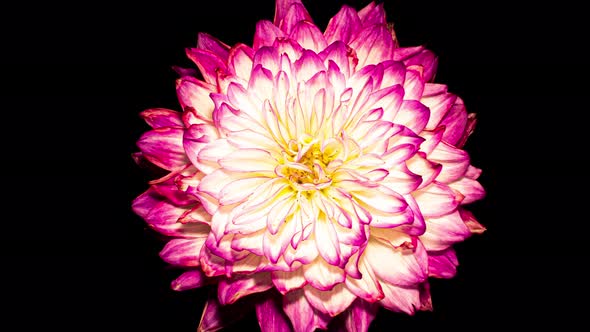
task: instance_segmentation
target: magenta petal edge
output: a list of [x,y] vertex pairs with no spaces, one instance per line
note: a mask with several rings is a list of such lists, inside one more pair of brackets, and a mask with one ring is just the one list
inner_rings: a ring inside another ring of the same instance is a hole
[[149,189],[134,200],[133,209],[154,230],[170,237],[160,254],[164,261],[183,270],[170,286],[177,292],[209,285],[216,288],[206,304],[198,331],[217,331],[237,318],[227,314],[229,307],[255,311],[262,331],[312,331],[319,328],[340,331],[367,331],[379,308],[409,314],[433,308],[428,278],[453,278],[459,263],[452,245],[486,230],[465,206],[486,196],[478,178],[482,171],[473,165],[463,146],[476,124],[475,113],[467,113],[463,100],[448,91],[447,86],[434,82],[438,60],[435,54],[422,46],[401,48],[382,5],[373,3],[358,11],[345,5],[330,21],[322,33],[300,0],[277,0],[274,19],[258,22],[252,46],[241,44],[230,46],[205,33],[199,33],[196,47],[185,50],[198,70],[177,68],[176,90],[182,111],[153,108],[140,113],[151,129],[141,136],[134,158],[139,164],[150,163],[169,173],[149,182]]

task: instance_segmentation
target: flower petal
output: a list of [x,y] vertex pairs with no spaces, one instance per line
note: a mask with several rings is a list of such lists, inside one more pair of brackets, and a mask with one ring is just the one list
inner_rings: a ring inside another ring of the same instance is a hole
[[189,107],[195,110],[198,117],[206,121],[212,121],[212,115],[214,108],[214,104],[209,95],[216,90],[215,86],[211,84],[189,77],[177,79],[176,85],[176,89],[179,100],[183,108]]
[[457,191],[461,193],[464,197],[461,204],[468,204],[484,198],[485,196],[485,191],[482,185],[478,181],[463,177],[461,179],[451,183],[449,185],[452,189]]
[[441,120],[440,125],[445,126],[445,131],[442,139],[450,144],[456,146],[459,141],[464,137],[467,125],[468,117],[464,104],[461,98],[457,98],[455,103],[449,110]]
[[379,306],[376,304],[365,301],[359,298],[355,300],[347,310],[343,312],[339,318],[342,322],[344,329],[349,332],[368,332],[371,323],[375,317],[377,313]]
[[180,113],[172,110],[160,108],[156,108],[152,109],[147,109],[140,113],[140,115],[146,122],[150,126],[155,129],[165,127],[184,127]]
[[260,20],[256,25],[256,27],[253,44],[253,49],[257,50],[265,46],[272,46],[277,38],[284,37],[284,33],[275,25],[271,22],[266,20]]
[[220,58],[223,61],[227,61],[230,47],[216,38],[206,33],[200,32],[197,38],[197,46],[198,48],[210,51]]
[[313,308],[304,295],[303,290],[297,290],[286,294],[283,298],[283,309],[286,315],[290,318],[294,332],[314,332],[317,328],[322,329],[326,329],[330,318],[329,316],[318,311]]
[[393,121],[394,123],[403,125],[411,130],[415,133],[419,134],[425,127],[428,122],[430,115],[430,111],[425,105],[418,101],[414,100],[404,100],[399,109],[399,112],[397,112]]
[[340,283],[330,290],[326,291],[322,291],[308,285],[303,288],[305,296],[309,303],[316,309],[333,317],[339,314],[348,308],[352,302],[356,299],[356,296],[349,291],[344,284]]
[[330,44],[337,41],[341,41],[347,44],[349,43],[360,29],[361,23],[356,11],[352,8],[346,5],[344,5],[336,15],[330,19],[325,31],[324,34],[326,41]]
[[427,277],[427,254],[423,247],[418,241],[414,248],[409,248],[412,244],[403,244],[397,249],[389,243],[379,239],[369,239],[369,241],[361,259],[365,259],[368,265],[379,279],[398,286],[408,287],[424,281]]
[[236,276],[230,279],[224,278],[219,281],[218,290],[218,297],[220,305],[225,305],[233,303],[242,297],[251,294],[265,291],[271,288],[273,284],[272,284],[269,273],[257,273],[257,274],[241,276]]
[[431,51],[426,49],[422,46],[418,46],[419,47],[399,48],[395,49],[393,57],[395,61],[403,61],[406,66],[419,65],[423,67],[424,69],[423,75],[426,82],[432,82],[436,73],[438,62],[436,55]]
[[428,156],[428,160],[442,165],[441,170],[436,179],[439,182],[449,183],[457,180],[463,177],[467,171],[470,161],[469,156],[465,151],[448,144],[443,141],[438,144]]
[[380,302],[380,304],[389,310],[396,312],[404,312],[411,315],[415,314],[415,310],[421,307],[421,301],[419,288],[417,286],[413,287],[406,287],[408,288],[393,285],[386,282],[381,283],[385,297]]
[[447,249],[450,246],[455,243],[463,241],[471,235],[469,228],[464,223],[458,210],[440,217],[428,217],[425,220],[427,226],[424,234],[420,236],[420,239],[428,251],[438,251]]
[[358,59],[358,67],[361,68],[367,65],[376,64],[393,58],[394,42],[390,33],[384,24],[375,24],[362,29],[355,39],[349,44],[356,52]]
[[207,233],[205,233],[201,236],[189,239],[172,239],[167,243],[160,253],[160,257],[166,262],[173,265],[188,267],[196,267],[200,265],[199,260],[199,256],[201,249],[205,242]]
[[452,189],[441,183],[435,181],[426,187],[414,192],[413,195],[420,208],[420,210],[425,217],[441,217],[454,211],[459,204],[460,200]]
[[176,291],[182,291],[195,288],[198,288],[204,285],[206,281],[206,278],[202,271],[196,269],[187,271],[182,274],[171,283],[171,288]]
[[289,319],[283,311],[281,303],[281,298],[278,296],[272,296],[268,294],[259,302],[255,303],[256,315],[262,332],[291,332],[291,329]]
[[226,62],[221,59],[214,53],[210,51],[196,48],[190,48],[186,50],[188,58],[192,60],[196,64],[204,78],[206,82],[212,84],[216,84],[218,73],[218,69],[222,71],[227,72]]
[[313,23],[306,21],[302,21],[296,24],[291,33],[290,37],[299,43],[304,49],[308,49],[312,50],[317,53],[323,50],[327,47],[327,44],[323,34],[321,32]]
[[175,128],[165,127],[152,130],[144,133],[138,141],[137,145],[145,158],[157,166],[170,171],[178,170],[184,168],[188,162],[188,158],[184,152],[182,140],[184,131],[180,128]]
[[246,315],[250,308],[242,305],[228,305],[224,306],[219,303],[216,296],[210,296],[205,305],[197,331],[198,332],[214,332],[226,327],[227,326],[238,321]]
[[[312,19],[307,10],[301,2],[300,0],[278,0],[277,3],[277,10],[275,13],[275,19],[274,23],[284,32],[288,35],[292,32],[297,24],[302,21],[306,21],[313,22]],[[290,2],[286,8],[285,12],[283,8],[281,11],[284,15],[281,20],[277,21],[279,14],[279,2]]]
[[440,278],[450,278],[454,277],[457,271],[458,261],[455,251],[451,247],[443,251],[433,252],[429,253],[428,259],[429,261],[429,275],[433,277]]
[[361,20],[363,25],[367,26],[375,24],[386,24],[385,12],[383,7],[383,3],[376,4],[373,2],[364,8],[359,11],[358,15]]
[[276,288],[279,292],[284,295],[293,290],[301,288],[307,284],[307,282],[303,274],[303,270],[300,268],[293,271],[288,272],[280,271],[273,271],[271,274],[273,283]]
[[319,256],[312,262],[303,266],[303,270],[305,278],[310,285],[320,290],[331,290],[336,284],[344,282],[345,278],[345,272],[341,268],[331,265]]

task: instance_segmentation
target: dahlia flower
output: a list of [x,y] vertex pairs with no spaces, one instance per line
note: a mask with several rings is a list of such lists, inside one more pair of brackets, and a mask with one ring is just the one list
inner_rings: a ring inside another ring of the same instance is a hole
[[200,323],[200,331],[216,331],[227,323],[224,307],[243,298],[250,298],[263,331],[311,331],[331,327],[366,332],[379,306],[392,311],[412,314],[417,310],[431,310],[428,277],[449,278],[455,275],[458,262],[452,245],[485,230],[463,206],[482,198],[485,192],[477,180],[481,170],[471,165],[469,157],[462,147],[475,126],[475,115],[467,113],[463,101],[440,84],[432,83],[437,65],[437,56],[423,47],[399,47],[392,25],[387,23],[383,6],[372,3],[359,11],[344,5],[321,33],[300,0],[277,0],[274,21],[258,21],[252,47],[241,43],[231,47],[204,32],[198,35],[197,47],[185,51],[200,71],[180,68],[176,86],[182,112],[164,109],[149,109],[140,114],[153,129],[139,138],[136,161],[146,160],[168,172],[164,177],[151,181],[149,189],[135,200],[132,208],[155,230],[171,238],[160,253],[164,261],[187,270],[171,283],[175,291],[210,285],[216,287],[218,293],[207,301]]

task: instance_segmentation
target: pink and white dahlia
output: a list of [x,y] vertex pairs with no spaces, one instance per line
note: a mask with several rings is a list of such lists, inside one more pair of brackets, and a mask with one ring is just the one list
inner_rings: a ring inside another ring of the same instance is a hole
[[432,83],[438,62],[434,54],[423,47],[398,47],[396,36],[386,20],[383,6],[372,3],[359,11],[344,5],[323,32],[315,24],[300,0],[277,0],[274,21],[259,21],[252,46],[240,44],[231,47],[205,33],[199,34],[197,46],[186,51],[201,73],[181,69],[176,88],[183,112],[152,108],[140,114],[153,129],[139,138],[137,160],[145,159],[170,173],[150,183],[150,188],[133,202],[134,211],[158,232],[171,237],[160,255],[168,263],[187,269],[171,285],[177,291],[215,283],[218,295],[208,300],[200,324],[200,331],[212,331],[223,327],[223,307],[251,294],[262,293],[253,301],[262,331],[310,331],[327,328],[330,321],[337,316],[333,325],[353,331],[366,331],[379,306],[405,313],[432,309],[427,277],[450,278],[456,274],[457,259],[451,245],[485,230],[463,206],[482,198],[485,192],[477,180],[481,170],[470,165],[469,155],[461,149],[475,125],[475,114],[467,114],[463,101],[440,84]]

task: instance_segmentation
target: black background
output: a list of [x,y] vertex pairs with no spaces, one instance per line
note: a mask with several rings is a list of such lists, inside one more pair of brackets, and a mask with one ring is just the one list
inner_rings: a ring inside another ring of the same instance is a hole
[[[167,285],[179,272],[168,267],[157,257],[164,240],[146,229],[142,220],[130,211],[131,200],[147,188],[148,173],[134,164],[129,155],[135,151],[135,140],[148,128],[137,115],[144,108],[161,107],[177,109],[172,65],[191,66],[183,48],[195,46],[197,31],[207,31],[230,45],[239,42],[251,43],[256,20],[273,18],[273,0],[232,2],[167,1],[156,4],[107,1],[68,3],[25,3],[0,9],[1,63],[0,116],[2,207],[0,234],[2,324],[13,325],[5,331],[61,330],[195,331],[207,289],[175,293]],[[585,315],[588,285],[586,272],[588,218],[583,212],[587,206],[587,95],[588,59],[584,11],[562,1],[545,4],[505,1],[469,2],[443,1],[432,3],[413,1],[387,1],[385,6],[402,46],[425,44],[440,56],[437,82],[444,83],[464,99],[469,111],[478,113],[479,125],[466,146],[474,164],[485,171],[480,179],[489,196],[471,208],[489,231],[456,246],[461,264],[456,278],[431,282],[435,312],[409,317],[382,311],[372,326],[372,331],[390,331],[405,328],[465,328],[559,325],[567,330]],[[322,28],[344,2],[359,8],[368,1],[304,1],[315,20]],[[253,316],[232,330],[258,327]]]

